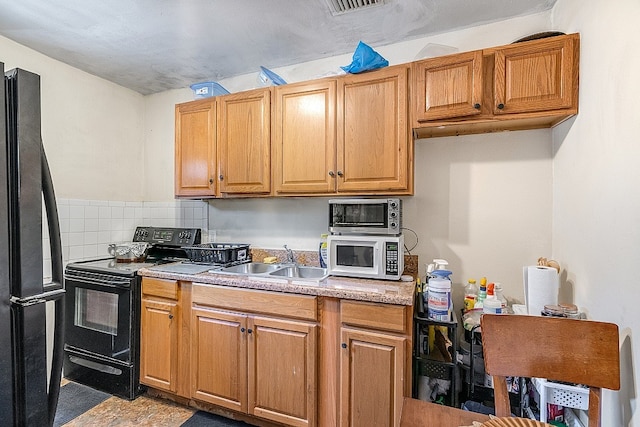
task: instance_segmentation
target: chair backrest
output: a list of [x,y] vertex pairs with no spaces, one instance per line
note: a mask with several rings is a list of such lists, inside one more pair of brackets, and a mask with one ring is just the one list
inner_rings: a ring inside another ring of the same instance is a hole
[[602,388],[620,390],[620,380],[619,332],[617,325],[610,323],[582,320],[537,316],[483,314],[481,320],[482,338],[486,372],[494,377],[494,393],[497,416],[505,417],[511,414],[506,383],[506,376],[534,377],[589,386],[589,426],[600,426],[600,396]]

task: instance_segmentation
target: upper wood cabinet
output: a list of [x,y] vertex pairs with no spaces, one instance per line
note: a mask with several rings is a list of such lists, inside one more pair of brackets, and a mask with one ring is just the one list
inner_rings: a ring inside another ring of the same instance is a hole
[[274,113],[272,142],[274,191],[276,195],[297,194],[327,194],[335,191],[336,151],[336,81],[331,79],[278,86],[274,88]]
[[213,98],[175,105],[175,195],[179,197],[213,197],[216,193],[216,146],[215,142],[216,124],[216,104]]
[[578,67],[577,47],[579,42],[578,36],[575,34],[570,36],[549,38],[527,43],[517,44],[495,49],[494,84],[494,114],[505,114],[566,109],[573,107],[577,101]]
[[217,97],[217,146],[219,193],[223,195],[230,194],[240,195],[269,194],[271,187],[271,155],[270,151],[271,137],[271,111],[270,88],[265,88]]
[[412,64],[412,126],[416,137],[445,136],[508,130],[518,130],[551,127],[578,113],[579,34],[571,34],[518,43],[477,51],[418,61]]
[[360,195],[377,194],[412,194],[412,144],[408,127],[408,65],[402,65],[356,75],[348,75],[338,78],[276,87],[274,91],[273,159],[274,169],[274,194],[279,195],[319,195],[342,194]]
[[405,64],[386,68],[372,72],[345,76],[338,79],[337,96],[337,192],[342,193],[374,194],[378,193],[393,194],[413,194],[413,153],[408,124],[408,81],[409,67]]
[[450,55],[416,62],[412,63],[411,69],[412,79],[412,87],[421,88],[412,95],[415,126],[428,121],[438,119],[479,115],[481,110],[483,91],[483,59],[482,50],[460,54]]

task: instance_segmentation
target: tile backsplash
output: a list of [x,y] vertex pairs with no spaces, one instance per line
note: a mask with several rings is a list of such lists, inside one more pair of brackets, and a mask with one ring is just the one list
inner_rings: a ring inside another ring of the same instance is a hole
[[[58,199],[57,203],[63,249],[63,259],[64,263],[97,258],[108,257],[108,245],[112,243],[131,241],[136,226],[176,227],[187,227],[202,228],[203,242],[208,240],[208,206],[206,202],[189,200],[178,200],[166,202],[134,202],[67,199]],[[43,236],[45,267],[44,276],[50,277],[50,255],[48,234],[45,229]],[[43,220],[46,229],[46,220]]]

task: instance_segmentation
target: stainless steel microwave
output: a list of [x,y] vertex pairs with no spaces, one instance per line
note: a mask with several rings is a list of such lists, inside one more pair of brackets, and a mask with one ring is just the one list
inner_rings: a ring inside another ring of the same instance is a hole
[[348,199],[329,199],[329,222],[328,227],[331,234],[363,234],[386,235],[400,235],[402,224],[402,201],[398,198],[358,198]]
[[352,235],[329,235],[327,239],[328,253],[328,269],[330,275],[387,280],[400,280],[404,270],[404,240],[403,235],[395,236]]

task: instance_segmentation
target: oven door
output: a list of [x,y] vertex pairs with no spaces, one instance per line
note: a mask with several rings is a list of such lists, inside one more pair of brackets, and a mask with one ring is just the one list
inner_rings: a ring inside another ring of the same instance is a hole
[[67,306],[65,315],[66,333],[65,341],[67,345],[99,355],[129,363],[132,359],[132,336],[131,329],[133,325],[132,307],[133,295],[132,289],[137,279],[133,277],[127,277],[87,272],[67,271],[65,279]]

